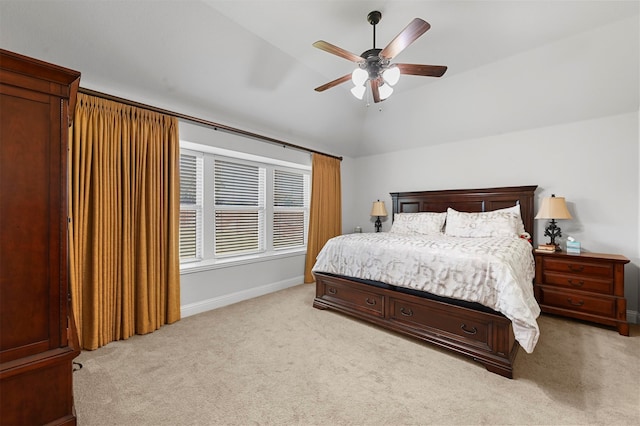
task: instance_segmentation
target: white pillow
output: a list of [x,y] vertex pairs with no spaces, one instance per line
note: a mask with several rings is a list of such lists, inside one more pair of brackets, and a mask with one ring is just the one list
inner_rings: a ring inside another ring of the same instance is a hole
[[419,213],[395,213],[394,220],[390,232],[400,234],[417,234],[428,235],[441,234],[447,214],[448,213],[423,212]]
[[517,237],[521,236],[520,229],[522,222],[520,215],[512,211],[499,210],[487,212],[479,212],[475,213],[459,212],[453,209],[449,208],[447,212],[445,235],[459,237],[484,237],[507,236],[509,235]]
[[494,210],[494,211],[501,212],[509,212],[514,213],[517,215],[519,224],[518,227],[518,234],[521,235],[527,234],[521,217],[521,213],[520,204],[518,204],[514,205],[514,206],[506,208]]

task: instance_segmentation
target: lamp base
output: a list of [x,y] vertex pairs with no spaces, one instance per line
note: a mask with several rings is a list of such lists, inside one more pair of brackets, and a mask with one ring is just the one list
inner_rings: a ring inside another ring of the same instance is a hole
[[549,244],[556,246],[556,251],[561,251],[559,244],[556,243],[555,239],[562,236],[561,232],[561,228],[557,226],[555,219],[552,219],[549,223],[545,229],[544,236],[550,237],[550,241]]
[[381,230],[382,224],[380,218],[380,216],[377,216],[377,219],[375,223],[376,232],[380,232]]

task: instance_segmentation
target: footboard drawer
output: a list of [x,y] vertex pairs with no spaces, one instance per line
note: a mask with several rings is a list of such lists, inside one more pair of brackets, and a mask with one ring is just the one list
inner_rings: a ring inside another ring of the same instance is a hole
[[352,285],[346,285],[341,283],[338,278],[334,280],[323,280],[320,287],[318,288],[316,297],[321,299],[325,302],[342,307],[372,315],[382,318],[384,315],[384,304],[385,300],[383,296],[372,291],[356,288]]
[[472,358],[483,363],[488,370],[509,378],[513,378],[513,362],[519,347],[514,337],[511,322],[502,315],[455,305],[426,297],[399,292],[391,288],[357,282],[341,277],[316,272],[316,295],[312,306],[318,309],[333,309],[380,326],[386,329],[404,334]]
[[490,324],[484,319],[464,309],[452,309],[448,306],[448,310],[438,309],[437,302],[426,301],[419,303],[390,297],[390,307],[389,320],[413,327],[418,331],[429,333],[457,341],[463,341],[468,344],[479,347],[484,350],[492,350]]

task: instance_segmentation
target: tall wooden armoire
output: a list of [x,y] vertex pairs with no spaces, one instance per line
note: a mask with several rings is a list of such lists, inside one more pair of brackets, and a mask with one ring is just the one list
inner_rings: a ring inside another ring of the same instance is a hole
[[77,335],[69,302],[67,230],[68,223],[67,188],[68,138],[81,73],[0,49],[0,368],[0,425],[76,424],[72,382],[72,361],[80,352]]

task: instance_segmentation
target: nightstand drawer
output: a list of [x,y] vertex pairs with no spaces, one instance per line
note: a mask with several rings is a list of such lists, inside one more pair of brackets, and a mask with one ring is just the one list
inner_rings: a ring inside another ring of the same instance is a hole
[[544,272],[544,282],[548,285],[555,285],[575,290],[590,291],[611,295],[613,294],[613,279],[599,279],[588,276],[576,274],[565,274],[550,272]]
[[588,313],[608,317],[615,318],[615,299],[599,296],[592,296],[579,292],[566,291],[559,289],[557,290],[546,287],[540,288],[541,298],[540,303],[542,304],[570,310],[578,312]]
[[[613,267],[611,263],[603,263],[587,262],[581,259],[572,260],[568,259],[560,259],[544,258],[544,267],[546,271],[553,271],[600,277],[613,277]],[[570,258],[570,255],[565,257]]]

